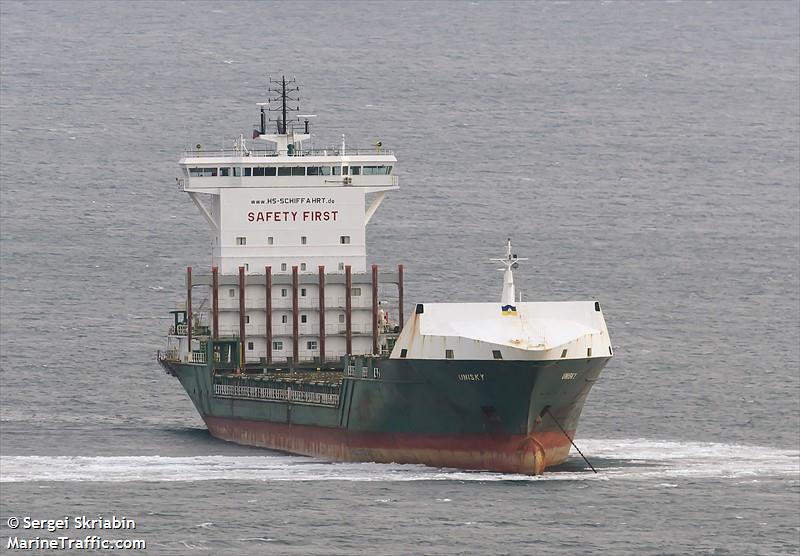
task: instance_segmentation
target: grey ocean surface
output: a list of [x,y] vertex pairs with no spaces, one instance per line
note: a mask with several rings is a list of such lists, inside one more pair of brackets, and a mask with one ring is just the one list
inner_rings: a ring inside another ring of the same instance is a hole
[[[8,516],[123,515],[137,520],[137,530],[101,534],[146,539],[149,554],[573,554],[797,554],[800,549],[800,247],[800,35],[797,2],[577,2],[503,3],[482,1],[452,3],[4,2],[0,3],[1,316],[0,539],[5,549]],[[499,300],[502,276],[490,262],[510,236],[519,255],[532,259],[515,274],[526,300],[600,300],[616,355],[588,398],[576,441],[600,472],[595,476],[574,452],[566,464],[537,478],[397,465],[331,463],[228,444],[211,438],[177,381],[163,374],[154,360],[169,323],[168,311],[181,302],[185,266],[208,267],[211,238],[202,217],[174,182],[179,154],[187,145],[226,146],[255,122],[267,75],[295,74],[302,86],[303,112],[316,114],[314,145],[368,146],[379,140],[398,153],[401,191],[390,194],[368,229],[369,258],[381,266],[405,265],[408,302]]]

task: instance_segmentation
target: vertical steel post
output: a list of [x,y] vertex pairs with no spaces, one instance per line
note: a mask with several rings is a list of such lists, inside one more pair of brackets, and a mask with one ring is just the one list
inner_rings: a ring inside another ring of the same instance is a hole
[[187,331],[188,353],[188,361],[191,361],[192,351],[192,321],[193,317],[192,312],[192,266],[187,266],[187,275],[186,279],[187,283]]
[[319,303],[319,349],[320,365],[323,366],[325,362],[325,339],[326,335],[325,326],[325,267],[321,264],[318,268],[319,272],[319,283],[318,287]]
[[212,332],[214,340],[219,338],[219,323],[218,319],[219,315],[219,275],[217,266],[212,266],[212,325],[213,329]]
[[272,277],[271,266],[265,266],[265,286],[266,290],[265,309],[266,319],[265,323],[266,337],[266,360],[267,364],[271,364],[272,360]]
[[239,333],[241,349],[240,350],[240,367],[243,371],[246,362],[245,351],[246,346],[245,343],[246,338],[245,335],[245,270],[244,266],[239,266]]
[[404,277],[404,268],[402,264],[398,266],[398,317],[400,329],[402,330],[404,323],[404,285],[403,281]]
[[372,266],[372,352],[375,356],[379,354],[379,330],[378,297],[378,266],[374,264]]
[[350,265],[345,265],[346,285],[345,283],[346,290],[345,294],[346,326],[346,355],[352,355],[352,302],[351,298],[352,288],[352,274]]
[[299,283],[298,268],[296,265],[292,267],[292,297],[293,319],[293,361],[296,365],[299,357],[299,300],[298,295]]

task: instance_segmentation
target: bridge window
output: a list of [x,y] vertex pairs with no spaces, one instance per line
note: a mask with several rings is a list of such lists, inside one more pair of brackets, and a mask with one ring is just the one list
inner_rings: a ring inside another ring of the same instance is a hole
[[189,169],[189,177],[217,177],[217,168],[204,168],[197,167]]
[[350,236],[340,236],[340,244],[350,244]]
[[307,344],[307,349],[310,350],[314,350],[318,349],[317,345],[317,341],[308,341]]
[[291,168],[289,167],[281,167],[277,168],[277,175],[280,176],[290,176],[291,174]]
[[361,173],[361,167],[359,166],[350,166],[350,174],[353,175],[360,175]]
[[307,172],[306,172],[308,176],[313,176],[320,175],[320,167],[307,167]]
[[291,170],[291,175],[294,176],[305,176],[305,167],[292,167]]
[[241,177],[242,173],[242,168],[240,167],[233,167],[232,170],[233,171],[232,175],[235,177]]
[[362,173],[364,175],[385,175],[391,173],[391,166],[386,166],[380,165],[382,166],[364,166]]
[[332,169],[332,175],[341,175],[341,167],[339,166],[333,166]]
[[276,176],[276,168],[274,167],[266,167],[265,170],[265,176]]
[[252,174],[252,168],[248,167],[244,167],[246,168],[243,168],[244,172],[244,177],[250,177]]
[[241,245],[239,246],[246,245],[246,237],[243,237],[239,236],[241,237],[236,237],[236,245]]
[[320,175],[326,175],[324,176],[331,175],[331,167],[329,166],[322,166],[324,167],[320,167]]
[[253,176],[264,176],[265,174],[265,168],[263,167],[254,167],[253,170]]
[[219,174],[221,177],[225,177],[230,176],[231,168],[227,167],[221,167],[223,168],[219,168]]
[[281,341],[274,341],[272,345],[273,346],[273,350],[278,351],[284,350],[283,349],[283,342]]

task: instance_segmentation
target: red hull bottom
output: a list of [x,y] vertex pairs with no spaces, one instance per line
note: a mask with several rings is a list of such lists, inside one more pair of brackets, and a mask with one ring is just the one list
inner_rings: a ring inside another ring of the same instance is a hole
[[[561,431],[546,431],[529,435],[464,435],[460,436],[353,432],[341,429],[205,416],[204,420],[213,436],[227,441],[338,461],[423,464],[428,466],[486,470],[534,475],[541,474],[546,467],[562,463],[568,456],[571,442]],[[571,437],[575,431],[568,431]]]

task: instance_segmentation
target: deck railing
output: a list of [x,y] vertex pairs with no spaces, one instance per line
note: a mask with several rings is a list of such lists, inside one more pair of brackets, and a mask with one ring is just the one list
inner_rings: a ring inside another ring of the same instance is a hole
[[185,150],[182,155],[186,158],[243,158],[287,156],[292,157],[315,156],[327,156],[331,157],[352,156],[363,156],[370,155],[375,156],[394,155],[394,151],[381,148],[380,149],[372,148],[368,149],[356,148],[346,148],[345,150],[335,147],[325,149],[297,149],[290,152],[286,150],[281,151],[266,149],[251,149],[247,151],[235,150]]

